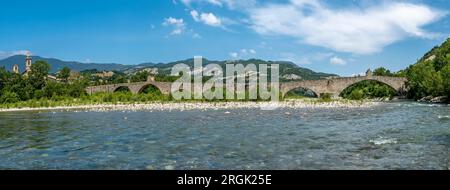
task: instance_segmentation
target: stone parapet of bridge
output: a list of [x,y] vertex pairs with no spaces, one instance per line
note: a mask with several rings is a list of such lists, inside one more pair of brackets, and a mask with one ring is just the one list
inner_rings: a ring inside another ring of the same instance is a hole
[[[284,97],[289,91],[300,88],[303,88],[311,90],[319,96],[322,94],[331,94],[336,97],[340,95],[343,90],[347,88],[356,83],[367,80],[377,81],[385,84],[391,87],[401,94],[406,91],[406,85],[407,79],[402,77],[373,76],[372,76],[363,76],[359,77],[348,77],[328,79],[316,80],[306,80],[290,82],[284,82],[280,83],[280,91]],[[122,87],[128,88],[133,94],[137,94],[150,85],[154,86],[159,89],[162,93],[166,95],[170,95],[171,91],[171,82],[158,82],[151,80],[144,82],[131,83],[113,84],[109,85],[93,86],[86,88],[86,93],[91,94],[102,92],[111,93]]]

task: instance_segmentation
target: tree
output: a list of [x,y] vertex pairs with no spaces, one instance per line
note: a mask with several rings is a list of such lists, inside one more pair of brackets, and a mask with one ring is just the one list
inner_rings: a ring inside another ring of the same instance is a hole
[[29,75],[29,80],[30,84],[32,84],[35,89],[41,89],[45,86],[45,82],[51,67],[50,66],[46,61],[36,61],[31,67],[31,71]]
[[125,83],[129,82],[128,81],[126,75],[122,73],[118,72],[116,73],[111,77],[108,79],[110,80],[112,84]]
[[60,71],[57,76],[57,78],[61,80],[62,81],[67,82],[69,77],[70,77],[71,70],[67,66],[65,67],[61,70]]
[[85,87],[85,86],[82,81],[77,81],[68,86],[68,88],[66,92],[67,94],[67,96],[74,97],[78,98],[79,97],[86,94]]
[[409,81],[408,84],[409,90],[407,95],[411,98],[419,99],[428,96],[449,96],[450,92],[449,82],[450,74],[450,38],[440,46],[436,46],[430,51],[425,54],[416,64],[411,66],[405,70],[406,75]]
[[5,86],[6,84],[7,86],[8,81],[11,76],[11,74],[7,71],[6,70],[4,67],[1,67],[0,70],[0,90],[2,90]]
[[421,62],[414,65],[409,68],[407,72],[408,83],[409,89],[408,93],[409,97],[417,99],[428,96],[438,96],[443,95],[443,87],[442,78],[440,74],[436,71],[433,64],[429,61],[424,61],[426,62]]
[[362,81],[352,85],[344,90],[340,95],[344,98],[356,100],[367,98],[371,99],[372,98],[391,98],[397,94],[397,92],[391,87],[383,83],[382,83],[375,81],[365,80],[367,81]]
[[353,100],[359,100],[363,99],[365,95],[364,94],[363,90],[359,89],[357,89],[352,91],[351,91],[350,95],[346,98]]
[[5,90],[0,98],[0,103],[14,103],[20,101],[20,99],[18,95],[14,92],[6,91]]
[[381,68],[378,68],[373,71],[373,75],[376,76],[392,76],[392,75],[391,71],[383,67],[379,67]]
[[132,76],[131,77],[131,82],[140,82],[147,81],[148,75],[149,77],[149,72],[147,71],[141,71],[139,72],[138,72]]
[[440,72],[443,84],[444,92],[447,96],[450,96],[450,64],[447,64]]
[[47,97],[48,98],[52,98],[54,96],[62,96],[64,93],[64,86],[59,83],[51,81],[49,81],[43,89],[43,96]]

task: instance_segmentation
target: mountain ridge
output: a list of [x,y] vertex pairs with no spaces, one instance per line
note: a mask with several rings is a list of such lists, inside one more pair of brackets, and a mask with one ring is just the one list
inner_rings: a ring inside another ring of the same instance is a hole
[[[74,61],[65,61],[54,58],[48,58],[37,56],[32,56],[33,62],[40,60],[47,61],[51,66],[51,73],[55,73],[66,66],[75,71],[93,70],[95,69],[99,71],[116,71],[128,73],[134,73],[147,68],[158,68],[159,73],[166,75],[170,74],[170,68],[175,65],[181,63],[187,64],[188,66],[193,67],[194,60],[193,58],[182,60],[165,63],[157,63],[149,62],[133,65],[128,65],[117,63],[85,63]],[[337,76],[339,75],[320,72],[316,72],[307,68],[300,67],[294,63],[287,61],[267,61],[259,59],[250,59],[246,60],[234,60],[231,62],[239,63],[245,65],[252,63],[255,64],[273,64],[275,63],[280,65],[280,76],[288,76],[297,79],[311,80]],[[14,65],[18,63],[20,71],[25,71],[25,63],[26,55],[15,55],[10,57],[0,60],[0,67],[3,67],[7,70],[11,71]],[[213,64],[217,64],[223,67],[231,61],[216,61],[203,58],[203,65]]]

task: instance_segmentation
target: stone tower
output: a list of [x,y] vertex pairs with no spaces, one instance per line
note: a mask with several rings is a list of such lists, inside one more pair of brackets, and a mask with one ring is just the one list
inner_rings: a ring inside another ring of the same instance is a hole
[[26,61],[25,65],[26,67],[25,71],[26,69],[26,73],[27,72],[31,71],[32,59],[29,53],[27,53]]
[[371,69],[368,69],[366,72],[366,76],[370,77],[373,76],[373,71],[372,73]]
[[13,73],[19,74],[19,67],[16,63],[13,67]]

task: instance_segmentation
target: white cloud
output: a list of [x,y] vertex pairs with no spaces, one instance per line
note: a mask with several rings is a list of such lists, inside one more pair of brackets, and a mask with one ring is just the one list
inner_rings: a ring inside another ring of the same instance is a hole
[[11,56],[18,55],[32,55],[32,53],[28,50],[18,50],[14,51],[8,51],[10,52],[4,51],[0,51],[0,59],[3,59]]
[[408,37],[431,38],[434,34],[426,31],[421,27],[436,21],[441,18],[444,14],[439,11],[422,4],[418,4],[395,2],[388,2],[378,5],[372,5],[368,7],[357,9],[336,9],[330,8],[317,0],[292,0],[288,3],[282,4],[267,4],[264,6],[251,9],[248,13],[252,24],[252,28],[257,32],[264,35],[283,35],[293,37],[304,43],[327,48],[341,52],[347,52],[359,54],[369,54],[381,51],[384,47]]
[[255,0],[222,0],[222,2],[228,6],[228,8],[232,9],[245,8],[253,7],[257,5],[257,1]]
[[347,63],[347,61],[343,59],[336,56],[335,56],[331,58],[330,59],[330,63],[334,65],[346,65]]
[[310,64],[327,60],[334,55],[334,53],[328,52],[319,52],[311,54],[298,54],[290,52],[284,52],[279,55],[282,57],[278,58],[283,61],[289,61],[299,65],[303,65]]
[[218,0],[208,0],[209,3],[219,6],[220,6],[224,5],[222,3],[222,1]]
[[192,10],[191,12],[190,10],[190,14],[194,20],[194,21],[199,22],[200,21],[199,14],[196,10]]
[[171,17],[167,18],[166,18],[163,23],[164,26],[172,26],[173,28],[171,35],[179,35],[185,32],[186,28],[186,24],[185,24],[183,19],[178,19]]
[[292,62],[298,65],[307,65],[312,63],[310,59],[306,57],[301,57],[294,53],[290,52],[284,52],[282,53],[281,54],[281,58],[278,58],[282,61],[287,61]]
[[239,56],[239,54],[235,52],[231,52],[233,53],[230,53],[230,57],[231,57],[235,59],[237,59]]
[[233,52],[229,53],[230,57],[233,59],[244,59],[253,58],[251,57],[257,54],[256,50],[252,49],[242,49],[238,52]]
[[184,24],[184,23],[183,19],[178,19],[171,17],[167,18],[166,17],[164,24],[166,25],[170,25],[183,26]]
[[213,26],[221,26],[221,20],[212,13],[202,13],[200,16],[200,18],[205,24]]
[[195,22],[201,22],[207,25],[218,27],[221,27],[222,25],[222,20],[218,17],[212,13],[203,13],[199,14],[197,11],[193,10],[190,13]]

